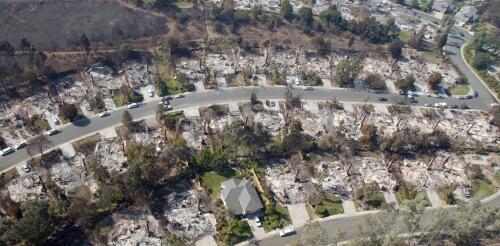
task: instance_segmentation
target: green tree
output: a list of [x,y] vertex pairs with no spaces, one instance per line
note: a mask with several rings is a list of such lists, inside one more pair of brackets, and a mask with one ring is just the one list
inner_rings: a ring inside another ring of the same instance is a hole
[[395,39],[397,40],[393,40],[392,42],[387,45],[387,51],[394,59],[398,59],[401,56],[402,52],[403,42],[400,42],[402,41]]
[[424,45],[425,27],[424,27],[412,36],[410,38],[408,41],[408,45],[409,45],[413,48],[420,50],[422,49]]
[[476,52],[473,62],[473,66],[478,69],[486,69],[491,62],[492,62],[490,57],[487,53],[483,52]]
[[238,119],[230,123],[231,124],[224,128],[223,132],[223,136],[222,143],[224,150],[228,153],[231,158],[235,158],[239,156],[256,156],[266,145],[270,141],[271,137],[269,133],[261,123],[246,123],[242,120]]
[[442,52],[443,47],[446,45],[449,32],[447,29],[446,31],[441,34],[437,36],[436,40],[437,46],[440,52],[441,50]]
[[79,226],[83,229],[87,231],[91,231],[95,226],[96,222],[97,222],[99,217],[96,206],[88,201],[81,198],[74,198],[71,203],[68,210],[68,214],[69,218],[75,222]]
[[288,0],[284,0],[281,5],[280,13],[281,17],[287,20],[289,20],[293,19],[294,15],[293,12],[293,8],[292,6]]
[[442,81],[442,75],[439,73],[437,72],[435,72],[431,74],[427,80],[427,83],[430,88],[434,91],[438,91],[439,89],[439,87]]
[[397,80],[395,84],[398,89],[406,93],[407,92],[411,90],[411,91],[415,91],[415,87],[414,83],[415,81],[415,77],[412,75],[410,75],[405,78]]
[[304,28],[307,27],[311,27],[313,19],[313,13],[311,8],[307,7],[301,7],[297,12],[298,22],[300,26]]
[[[319,222],[308,222],[304,227],[304,231],[302,232],[300,237],[298,241],[293,245],[300,246],[310,246],[308,245],[323,246],[332,245],[332,243],[335,243],[334,237],[322,228]],[[343,236],[341,232],[336,232]]]
[[386,90],[387,88],[385,82],[385,81],[381,75],[377,73],[369,73],[365,79],[365,84],[369,89],[378,90]]
[[49,213],[49,205],[46,201],[36,200],[27,200],[22,206],[22,216],[15,225],[15,227],[20,239],[26,244],[31,245],[44,245],[47,241],[50,235],[55,231],[55,227],[57,219],[55,216]]
[[334,79],[340,86],[341,87],[346,87],[350,88],[354,87],[354,81],[357,77],[363,67],[362,63],[362,59],[361,59],[357,57],[353,57],[355,58],[350,58],[342,60],[338,65],[335,72]]
[[132,118],[128,110],[125,110],[122,116],[122,123],[126,128],[130,129],[132,127],[133,123]]
[[89,55],[90,51],[90,42],[87,36],[83,33],[82,34],[80,38],[80,44],[82,47],[82,48],[87,56]]

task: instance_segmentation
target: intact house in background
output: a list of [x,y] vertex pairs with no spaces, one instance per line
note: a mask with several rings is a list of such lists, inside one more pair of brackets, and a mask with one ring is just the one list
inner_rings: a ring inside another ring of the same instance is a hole
[[250,180],[234,178],[228,180],[221,183],[221,189],[220,193],[224,206],[235,215],[246,215],[254,213],[262,209],[263,206],[257,193]]
[[432,9],[433,10],[442,14],[446,14],[447,13],[451,10],[453,0],[436,0],[433,2]]
[[463,26],[470,23],[475,21],[477,17],[477,13],[478,11],[476,7],[472,6],[465,6],[460,9],[460,10],[455,16],[456,24],[460,26]]

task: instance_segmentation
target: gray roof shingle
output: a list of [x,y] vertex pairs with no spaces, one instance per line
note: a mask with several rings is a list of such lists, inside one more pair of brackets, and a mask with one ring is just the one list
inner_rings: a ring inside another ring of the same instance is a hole
[[235,178],[222,182],[221,187],[221,198],[223,199],[228,210],[237,215],[251,213],[263,208],[263,206],[260,200],[256,191],[252,185],[251,181],[245,179],[243,180]]

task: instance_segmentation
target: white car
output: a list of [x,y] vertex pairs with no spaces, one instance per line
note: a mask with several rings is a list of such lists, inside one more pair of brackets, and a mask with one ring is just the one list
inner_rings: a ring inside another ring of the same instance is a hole
[[491,103],[490,106],[493,107],[499,106],[499,104],[497,103]]
[[130,109],[131,109],[139,107],[139,104],[137,103],[132,103],[127,106],[129,110]]
[[59,130],[55,129],[52,129],[48,131],[45,133],[49,136],[55,135],[55,134],[59,133]]
[[25,141],[21,141],[23,142],[18,143],[13,147],[17,150],[18,150],[26,146],[27,146],[27,142]]
[[31,169],[25,164],[23,165],[21,166],[23,167],[21,167],[23,171],[27,173],[30,172]]
[[262,227],[262,224],[259,218],[259,217],[256,216],[254,219],[257,227],[260,227],[258,228]]
[[313,87],[311,86],[305,86],[304,85],[303,90],[310,91],[314,90],[313,89]]
[[173,97],[175,98],[183,98],[186,96],[183,94],[178,94]]
[[279,233],[280,237],[284,237],[292,234],[295,233],[294,229],[290,227],[291,228],[285,228],[279,231]]
[[105,112],[101,112],[99,115],[100,118],[102,118],[110,115],[111,114],[107,111],[103,111]]
[[7,155],[14,152],[14,148],[13,150],[11,147],[7,147],[7,148],[0,150],[0,155],[3,156]]
[[148,95],[151,97],[154,97],[154,93],[153,89],[149,89],[148,91]]

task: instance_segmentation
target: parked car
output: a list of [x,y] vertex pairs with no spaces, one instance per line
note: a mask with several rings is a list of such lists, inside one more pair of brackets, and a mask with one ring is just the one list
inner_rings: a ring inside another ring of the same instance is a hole
[[129,110],[130,109],[131,109],[139,107],[139,104],[137,103],[132,103],[127,106]]
[[21,167],[23,171],[27,173],[31,171],[31,170],[28,165],[24,164],[25,165],[21,165],[23,166]]
[[1,150],[0,151],[0,155],[3,156],[10,154],[14,152],[14,149],[10,147],[6,147],[8,148],[5,148]]
[[457,96],[457,99],[462,100],[466,99],[466,96]]
[[178,94],[173,97],[175,98],[183,98],[186,96],[183,94]]
[[461,107],[463,109],[468,109],[471,107],[467,104],[462,104]]
[[429,103],[425,103],[424,106],[427,107],[431,107],[433,106]]
[[472,99],[474,97],[472,95],[468,95],[467,94],[466,99]]
[[500,105],[497,103],[492,103],[491,102],[490,107],[495,107]]
[[378,100],[381,101],[387,101],[389,100],[385,97],[379,97]]
[[172,110],[172,106],[169,104],[165,104],[163,107],[164,110],[167,111]]
[[173,97],[171,96],[165,96],[162,98],[162,102],[163,101],[173,100]]
[[285,228],[279,231],[279,233],[280,237],[284,237],[295,233],[294,229],[290,227],[289,228]]
[[260,227],[258,228],[262,227],[262,224],[258,216],[257,215],[254,219],[255,222],[257,227]]
[[26,145],[27,147],[27,142],[25,141],[23,141],[18,143],[13,147],[17,150],[24,148]]
[[103,111],[105,112],[101,112],[99,115],[100,118],[102,118],[110,115],[111,114],[107,111]]
[[455,104],[454,104],[450,106],[450,108],[455,109],[459,109],[459,106]]
[[304,85],[303,90],[310,91],[314,90],[313,89],[313,87],[311,86],[305,86]]
[[55,135],[59,133],[59,130],[57,129],[52,129],[48,131],[45,133],[49,136]]
[[154,93],[153,89],[149,89],[148,92],[149,97],[154,97]]

